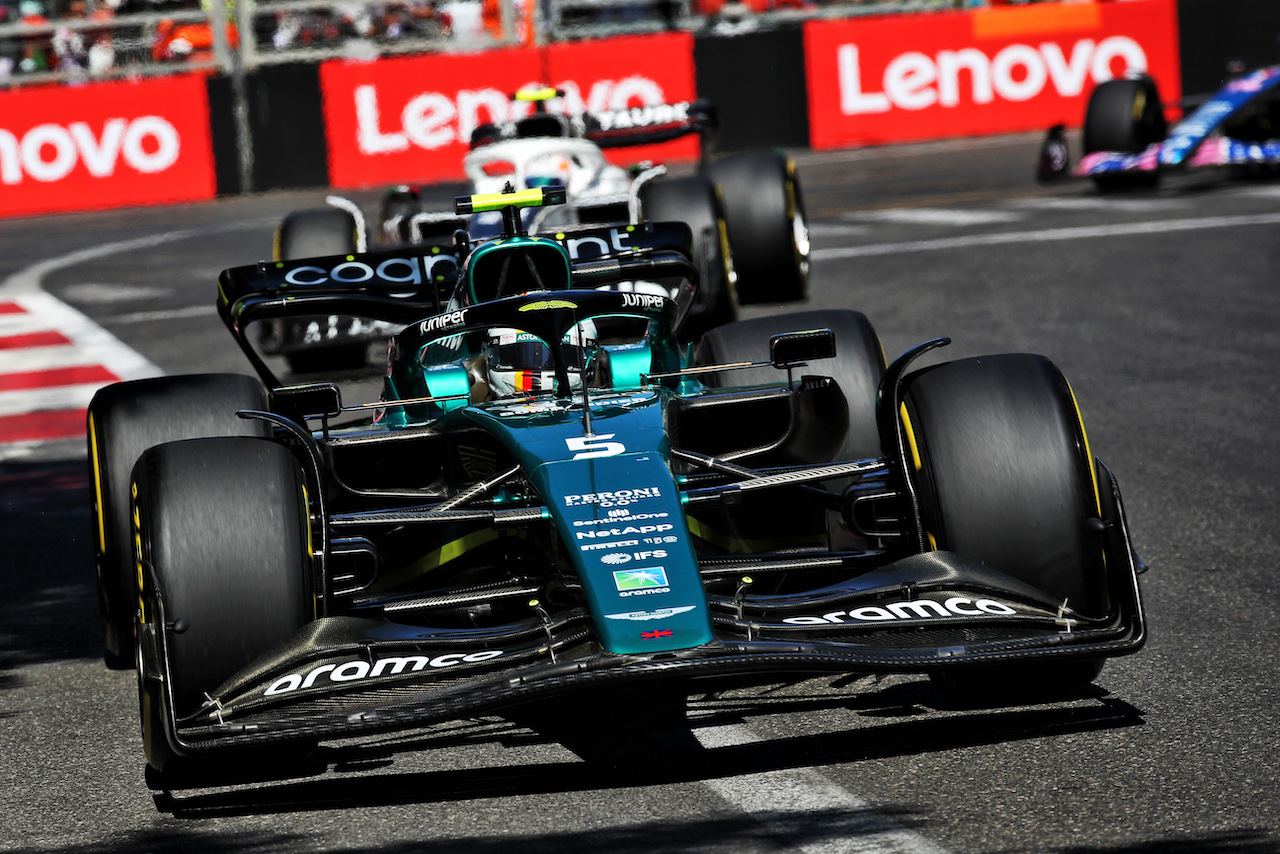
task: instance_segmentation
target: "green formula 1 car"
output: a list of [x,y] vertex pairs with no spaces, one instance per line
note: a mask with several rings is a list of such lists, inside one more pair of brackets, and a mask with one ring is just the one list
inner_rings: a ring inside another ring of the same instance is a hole
[[[698,283],[685,224],[588,227],[541,237],[521,233],[520,207],[558,202],[556,189],[460,198],[459,211],[502,210],[504,235],[418,254],[402,251],[276,262],[224,271],[217,306],[259,375],[175,376],[110,386],[96,396],[89,413],[99,577],[109,664],[136,667],[149,781],[162,789],[205,784],[269,756],[521,708],[550,699],[598,697],[629,686],[680,698],[711,686],[767,683],[814,673],[921,673],[977,681],[1090,681],[1105,658],[1137,651],[1146,639],[1134,556],[1115,479],[1090,453],[1069,384],[1046,358],[1020,353],[954,361],[910,371],[913,360],[947,340],[928,341],[887,366],[873,326],[857,311],[813,311],[730,323],[707,332],[695,349],[677,343]],[[405,325],[394,340],[379,399],[350,406],[334,384],[281,385],[253,346],[253,323],[332,312]]]

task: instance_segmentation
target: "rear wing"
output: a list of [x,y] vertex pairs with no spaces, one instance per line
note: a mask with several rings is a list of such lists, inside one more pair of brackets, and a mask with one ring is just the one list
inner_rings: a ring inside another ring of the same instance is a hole
[[668,104],[658,104],[586,113],[574,116],[545,112],[545,100],[565,94],[561,90],[544,89],[523,97],[518,92],[514,99],[535,101],[538,109],[532,114],[503,123],[480,125],[472,135],[470,148],[474,149],[503,140],[552,137],[582,137],[603,148],[633,146],[659,143],[694,134],[699,135],[704,149],[712,146],[718,127],[718,112],[711,103],[702,99]]
[[[450,304],[469,246],[413,246],[390,250],[256,264],[226,269],[219,276],[217,312],[265,383],[273,388],[281,385],[250,342],[247,328],[256,321],[330,315],[345,315],[406,325],[457,307]],[[571,264],[571,288],[608,289],[620,283],[677,278],[686,283],[673,296],[684,314],[696,290],[699,275],[692,261],[692,235],[688,225],[676,222],[654,222],[629,225],[579,226],[539,236],[556,240],[567,249]]]
[[713,105],[704,100],[653,105],[584,114],[584,136],[602,148],[621,147],[659,143],[695,134],[701,137],[704,148],[711,146],[718,127],[718,115]]

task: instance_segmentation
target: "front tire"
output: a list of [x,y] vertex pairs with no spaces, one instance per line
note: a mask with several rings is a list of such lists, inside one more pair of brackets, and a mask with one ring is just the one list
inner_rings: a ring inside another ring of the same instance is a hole
[[809,284],[810,248],[808,230],[800,184],[792,161],[779,153],[750,153],[727,157],[712,163],[707,173],[723,193],[729,241],[738,277],[737,291],[740,303],[789,302],[806,299]]
[[[1083,145],[1085,154],[1103,151],[1138,153],[1166,138],[1167,126],[1157,87],[1150,77],[1135,79],[1115,79],[1103,82],[1091,93],[1086,112],[1083,134]],[[1159,180],[1159,171],[1101,174],[1093,177],[1099,189],[1106,190],[1154,186]]]
[[267,393],[256,379],[232,373],[165,377],[115,384],[99,390],[89,404],[87,420],[88,453],[94,487],[94,539],[100,610],[104,634],[104,661],[111,669],[128,669],[134,665],[134,621],[137,602],[129,489],[131,473],[136,461],[148,447],[177,440],[217,436],[268,436],[271,428],[264,420],[237,418],[238,410],[267,410]]
[[[918,463],[914,475],[920,501],[922,519],[933,548],[961,553],[1040,590],[1046,597],[1088,616],[1104,616],[1110,607],[1101,541],[1088,524],[1101,516],[1094,469],[1074,397],[1064,377],[1052,363],[1039,355],[1009,354],[954,361],[918,371],[904,380],[906,420]],[[1091,681],[1101,669],[1101,661],[1089,660],[1017,670],[995,667],[977,675],[982,684],[1001,682],[1032,690],[1048,686]]]
[[[880,379],[885,369],[885,360],[880,340],[869,320],[862,313],[848,310],[816,310],[741,321],[711,330],[704,336],[695,353],[695,364],[702,365],[769,360],[769,338],[783,333],[828,328],[836,335],[836,358],[812,361],[805,373],[834,377],[844,395],[849,410],[849,426],[837,460],[852,460],[882,456],[876,422],[876,400]],[[785,382],[786,374],[771,366],[707,374],[704,380],[708,385],[723,387]]]
[[[138,637],[139,694],[142,730],[148,765],[166,775],[188,776],[217,765],[212,758],[181,755],[174,747],[169,722],[194,715],[223,682],[314,618],[307,544],[308,511],[302,470],[288,449],[269,440],[253,438],[213,438],[170,443],[147,450],[134,468],[134,503],[141,554]],[[167,672],[168,684],[155,677]]]

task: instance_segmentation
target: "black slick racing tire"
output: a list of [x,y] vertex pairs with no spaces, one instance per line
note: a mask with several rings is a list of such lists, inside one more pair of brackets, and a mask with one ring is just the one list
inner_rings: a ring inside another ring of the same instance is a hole
[[736,320],[738,315],[734,265],[728,242],[723,204],[713,183],[702,175],[676,178],[660,178],[642,185],[640,192],[641,206],[646,221],[676,221],[688,224],[693,234],[694,260],[700,275],[699,291],[679,333],[683,340],[694,341],[701,337],[707,330]]
[[[334,207],[295,211],[286,215],[275,236],[275,260],[282,261],[356,253],[358,243],[358,227],[351,212]],[[361,341],[330,346],[316,345],[286,353],[285,358],[294,374],[360,368],[366,363],[369,342]],[[316,318],[324,329],[328,324],[328,318]]]
[[276,260],[292,260],[355,253],[358,243],[358,228],[352,213],[335,207],[293,211],[286,215],[276,234]]
[[[1047,598],[1088,616],[1105,616],[1109,603],[1101,540],[1088,524],[1100,516],[1095,470],[1073,394],[1061,372],[1044,356],[1007,354],[954,361],[917,371],[904,380],[907,432],[911,440],[922,519],[932,547],[964,554],[1042,591]],[[991,668],[987,674],[1025,685],[1090,681],[1100,670],[1100,661],[1090,660],[1018,671],[1018,680],[1009,680],[1009,668]]]
[[794,163],[782,154],[769,152],[732,155],[712,162],[706,173],[720,189],[724,200],[729,241],[737,274],[737,294],[741,304],[798,301],[806,298],[809,284],[810,246],[802,194]]
[[[885,369],[885,359],[880,340],[869,320],[862,313],[849,310],[814,310],[740,321],[713,329],[704,335],[695,352],[695,363],[699,365],[723,364],[746,361],[769,361],[769,338],[782,333],[830,328],[836,335],[836,357],[812,361],[799,373],[828,376],[835,379],[845,397],[849,413],[849,426],[837,460],[851,460],[882,456],[876,422],[876,400],[880,379]],[[708,374],[702,378],[706,384],[720,387],[786,383],[786,373],[770,366]]]
[[100,609],[104,633],[104,659],[109,668],[126,670],[134,664],[134,621],[137,602],[129,489],[132,469],[139,456],[150,446],[185,439],[218,436],[269,436],[271,427],[263,420],[238,418],[236,411],[268,409],[266,392],[255,378],[232,374],[209,374],[155,378],[111,385],[99,390],[89,405],[87,419],[88,456],[93,479],[94,513],[93,539],[95,551]]
[[[1083,147],[1085,155],[1103,151],[1137,153],[1166,138],[1167,126],[1160,98],[1154,81],[1147,76],[1134,79],[1115,79],[1103,82],[1091,93],[1087,107],[1083,132]],[[1154,170],[1149,172],[1101,174],[1093,177],[1097,186],[1104,190],[1155,186],[1160,174]]]
[[[136,524],[142,558],[139,574],[139,696],[143,738],[149,766],[168,775],[199,771],[204,757],[179,755],[167,735],[170,716],[180,720],[197,712],[224,681],[268,650],[286,640],[314,616],[308,549],[308,514],[302,470],[289,450],[269,439],[235,437],[191,440],[153,447],[140,458],[134,470]],[[167,684],[155,677],[167,672]]]
[[411,219],[423,211],[418,189],[407,185],[399,185],[388,190],[382,200],[379,211],[379,221],[384,240],[397,244],[407,244],[411,242]]

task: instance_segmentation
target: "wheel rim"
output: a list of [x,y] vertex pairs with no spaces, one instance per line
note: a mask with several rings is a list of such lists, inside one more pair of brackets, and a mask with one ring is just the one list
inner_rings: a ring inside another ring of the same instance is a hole
[[798,267],[802,276],[807,282],[810,271],[810,251],[811,247],[808,228],[803,213],[797,210],[792,222],[793,238],[793,244],[798,262]]
[[803,289],[807,292],[810,269],[810,260],[811,242],[804,211],[794,173],[794,163],[788,160],[787,167],[786,192],[786,201],[792,229],[792,242],[798,270],[803,284]]

